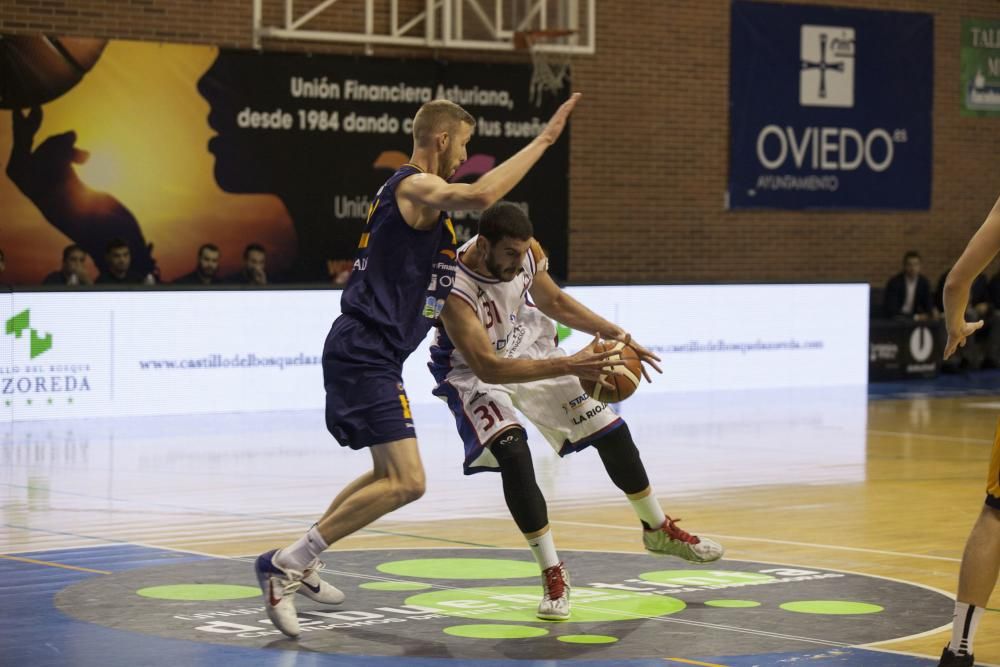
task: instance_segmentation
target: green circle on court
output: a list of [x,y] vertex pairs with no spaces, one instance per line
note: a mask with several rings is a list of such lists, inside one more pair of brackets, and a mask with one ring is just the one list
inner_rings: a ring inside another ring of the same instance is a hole
[[861,602],[830,600],[813,600],[809,601],[799,601],[787,602],[779,605],[782,610],[798,613],[832,615],[857,615],[878,613],[884,611],[883,607],[873,604]]
[[706,606],[722,608],[746,608],[757,607],[761,605],[760,602],[745,600],[737,600],[723,599],[721,600],[711,600],[703,602]]
[[775,580],[775,577],[769,575],[751,572],[708,570],[667,570],[642,573],[638,576],[646,581],[684,586],[718,586],[738,584],[752,584]]
[[538,565],[532,562],[503,559],[465,558],[429,558],[394,561],[380,564],[376,568],[382,572],[394,575],[436,579],[460,579],[464,580],[483,579],[491,580],[500,579],[535,578],[540,576]]
[[443,631],[449,635],[468,638],[487,639],[514,639],[540,637],[549,634],[544,628],[516,625],[482,624],[480,625],[464,625],[447,627]]
[[369,590],[388,591],[405,591],[422,590],[431,588],[430,584],[418,582],[392,581],[377,581],[360,584],[360,588]]
[[558,641],[577,644],[605,644],[617,642],[618,638],[612,636],[602,635],[597,635],[583,634],[581,635],[564,635],[556,638]]
[[[437,590],[408,597],[405,604],[433,608],[437,614],[482,620],[539,623],[536,613],[542,593],[541,586],[500,586],[463,589]],[[607,589],[572,588],[572,617],[563,622],[594,622],[625,621],[663,616],[682,611],[687,605],[681,600],[670,597]]]
[[229,600],[249,598],[261,595],[261,590],[257,587],[222,584],[178,584],[143,588],[136,591],[137,594],[144,597],[167,600],[184,601],[208,601]]

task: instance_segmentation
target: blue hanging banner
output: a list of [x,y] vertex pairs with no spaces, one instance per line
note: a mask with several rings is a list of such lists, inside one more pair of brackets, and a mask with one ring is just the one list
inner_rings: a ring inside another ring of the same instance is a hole
[[931,187],[933,63],[933,17],[926,14],[733,1],[731,28],[731,155],[728,197],[730,208],[929,209]]

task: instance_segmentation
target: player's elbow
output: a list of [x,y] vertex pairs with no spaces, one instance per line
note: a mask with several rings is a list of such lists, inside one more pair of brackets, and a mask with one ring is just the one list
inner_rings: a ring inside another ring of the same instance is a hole
[[493,188],[488,185],[475,183],[468,193],[470,207],[476,210],[486,209],[500,199],[500,194]]
[[952,297],[957,297],[963,293],[968,288],[963,286],[963,281],[952,271],[947,278],[943,289],[944,295]]
[[551,297],[544,295],[538,295],[532,294],[533,301],[538,309],[545,315],[553,319],[562,321],[564,313],[562,296],[561,293]]
[[477,360],[476,362],[470,363],[470,367],[473,371],[477,378],[483,382],[490,384],[497,384],[501,383],[501,379],[499,371],[500,367],[499,363],[495,360]]

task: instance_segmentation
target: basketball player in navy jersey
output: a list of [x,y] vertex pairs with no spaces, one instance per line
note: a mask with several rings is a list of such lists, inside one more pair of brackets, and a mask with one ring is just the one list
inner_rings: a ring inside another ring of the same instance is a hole
[[[342,315],[333,323],[323,351],[327,427],[341,445],[354,449],[371,448],[373,470],[350,483],[336,496],[320,520],[301,538],[285,548],[264,553],[256,561],[255,568],[269,618],[278,629],[292,638],[301,634],[293,599],[296,591],[323,603],[335,604],[343,600],[343,594],[318,576],[320,554],[331,544],[424,494],[425,479],[402,377],[402,365],[439,318],[454,277],[457,239],[446,210],[476,210],[486,208],[511,190],[561,134],[580,94],[575,94],[557,110],[539,136],[513,156],[471,184],[447,182],[467,157],[466,147],[475,126],[474,118],[457,104],[441,99],[424,104],[413,119],[413,151],[409,162],[398,169],[378,191],[370,207],[353,270],[342,297]],[[574,356],[574,373],[597,380],[608,355],[584,350]]]

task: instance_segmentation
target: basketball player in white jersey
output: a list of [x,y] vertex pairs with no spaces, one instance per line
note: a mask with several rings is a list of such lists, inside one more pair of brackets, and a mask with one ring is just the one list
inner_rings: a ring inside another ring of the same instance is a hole
[[[998,423],[987,479],[985,502],[967,541],[962,559],[953,622],[952,639],[944,649],[939,663],[939,667],[972,667],[975,662],[973,651],[975,634],[994,588],[1000,571],[1000,423]],[[967,339],[983,326],[984,321],[966,322],[965,317],[972,282],[989,264],[1000,250],[1000,200],[998,200],[980,228],[974,235],[948,275],[944,290],[945,319],[948,336],[943,359],[948,359],[960,347],[965,345]]]
[[545,500],[536,482],[527,439],[518,411],[535,425],[560,456],[594,446],[614,484],[626,495],[643,526],[643,542],[647,550],[699,563],[714,561],[723,555],[722,546],[683,531],[661,510],[626,424],[610,407],[587,396],[568,364],[568,356],[557,347],[555,319],[575,329],[631,344],[642,360],[659,372],[658,358],[633,341],[623,329],[602,318],[561,290],[547,273],[547,260],[533,236],[532,224],[521,208],[508,202],[499,202],[482,213],[479,234],[459,249],[455,284],[444,307],[429,366],[438,382],[433,393],[448,402],[465,446],[465,474],[489,470],[501,472],[506,503],[542,570],[543,596],[536,616],[552,621],[570,617],[570,582],[564,564],[559,560],[548,522]]

